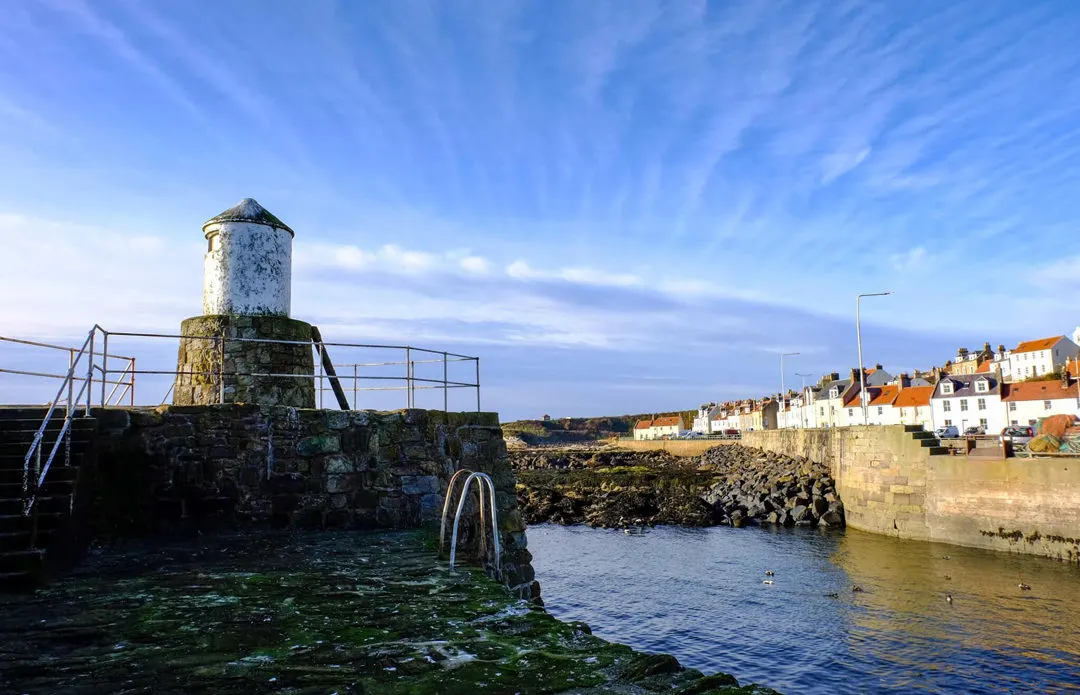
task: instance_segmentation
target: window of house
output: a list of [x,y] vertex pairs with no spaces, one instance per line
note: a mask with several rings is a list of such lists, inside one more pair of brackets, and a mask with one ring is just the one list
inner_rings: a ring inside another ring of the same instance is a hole
[[839,394],[838,388],[834,388],[830,390],[830,398],[837,398]]
[[1038,369],[1042,374],[1046,374],[1047,369],[1045,364],[1041,365],[1039,365]]
[[944,413],[945,412],[950,412],[951,410],[951,402],[947,400],[945,400],[942,405]]
[[823,416],[824,416],[825,412],[824,407],[821,407],[820,410],[820,415]]
[[1043,402],[1044,410],[1051,410],[1051,401],[1047,400]]
[[984,393],[988,391],[988,383],[984,380],[978,380],[975,385],[976,392]]
[[878,416],[883,415],[883,407],[879,406],[878,408],[877,406],[877,414],[880,415]]
[[977,404],[978,410],[986,410],[986,399],[984,398],[980,398],[977,400]]
[[[1018,408],[1015,402],[1010,402],[1008,407],[1009,411],[1014,411]],[[1016,424],[1015,422],[1012,424]]]
[[985,418],[981,418],[980,420],[980,424],[984,429],[986,428],[988,424],[988,420]]
[[1018,421],[1016,420],[1011,420],[1010,424],[1013,425],[1018,425]]
[[948,382],[944,382],[942,385],[942,394],[949,395],[953,393],[953,387],[952,383]]
[[968,403],[967,399],[962,399],[959,401],[960,405],[960,411],[967,411],[968,409]]
[[851,417],[853,416],[853,410],[854,409],[850,408],[848,410],[848,416]]
[[945,427],[953,425],[951,419],[947,419],[944,421]]

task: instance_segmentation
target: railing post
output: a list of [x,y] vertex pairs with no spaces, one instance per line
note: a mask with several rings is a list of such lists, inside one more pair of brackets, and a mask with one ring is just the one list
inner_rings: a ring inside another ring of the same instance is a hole
[[353,364],[353,410],[357,410],[358,379],[358,373],[357,364]]
[[91,330],[89,341],[88,352],[87,382],[86,389],[86,397],[85,416],[88,417],[90,416],[92,396],[92,386],[94,347],[94,340],[96,332],[96,328]]
[[77,406],[73,402],[74,395],[73,390],[75,355],[74,348],[69,351],[69,373],[72,377],[67,380],[67,404],[65,415],[70,418],[73,409]]
[[219,404],[225,404],[225,366],[226,352],[225,345],[226,335],[224,327],[220,336],[219,355]]
[[444,350],[443,355],[443,380],[444,402],[444,412],[448,412],[448,375],[447,354]]
[[109,336],[108,332],[103,330],[102,351],[102,373],[101,396],[101,406],[105,407],[106,390],[108,370],[107,359],[108,361],[108,342]]
[[480,359],[478,356],[475,360],[476,386],[476,390],[477,412],[481,412],[480,391]]
[[135,379],[136,369],[135,357],[131,357],[129,362],[131,375],[130,380],[130,387],[129,402],[131,406],[134,406]]
[[406,379],[407,401],[407,408],[412,408],[412,373],[411,348],[407,346],[405,349],[406,353]]
[[318,394],[318,405],[319,409],[323,409],[324,368],[324,346],[321,340],[318,344],[318,351],[319,355],[318,364],[318,382],[317,386]]

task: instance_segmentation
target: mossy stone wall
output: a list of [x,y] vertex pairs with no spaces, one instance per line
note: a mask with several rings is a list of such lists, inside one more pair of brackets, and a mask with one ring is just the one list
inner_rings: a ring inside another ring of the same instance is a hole
[[[514,478],[496,413],[459,413],[413,409],[393,412],[323,410],[229,404],[209,406],[165,406],[155,409],[106,408],[92,411],[99,424],[97,442],[99,475],[94,496],[94,524],[101,534],[154,535],[266,526],[297,529],[438,528],[449,479],[460,468],[488,473],[494,481],[502,547],[502,582],[523,598],[539,595],[526,545],[525,525],[517,506]],[[479,547],[478,512],[472,495],[461,528],[462,557],[476,556]]]
[[[224,403],[243,403],[315,408],[314,360],[310,324],[282,316],[245,316],[209,315],[189,318],[182,322],[178,359],[178,373],[173,394],[174,405],[204,405]],[[252,339],[295,341],[298,344],[247,342]],[[257,376],[266,374],[280,374],[297,376]]]

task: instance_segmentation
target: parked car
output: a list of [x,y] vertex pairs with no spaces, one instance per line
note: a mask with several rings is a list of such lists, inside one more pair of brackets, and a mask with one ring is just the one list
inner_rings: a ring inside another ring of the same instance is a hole
[[939,439],[956,438],[960,436],[958,428],[952,425],[938,428],[934,432],[934,436]]
[[1015,445],[1026,445],[1034,438],[1035,434],[1034,429],[1030,426],[1025,426],[1011,425],[1004,428],[999,437],[999,442],[1002,444],[1007,441],[1011,442]]
[[964,431],[964,435],[986,435],[985,429],[981,426],[969,426]]
[[740,431],[736,429],[726,429],[723,434],[726,439],[740,439],[741,435]]
[[702,433],[695,431],[687,431],[680,436],[686,439],[696,439],[701,438],[704,436]]

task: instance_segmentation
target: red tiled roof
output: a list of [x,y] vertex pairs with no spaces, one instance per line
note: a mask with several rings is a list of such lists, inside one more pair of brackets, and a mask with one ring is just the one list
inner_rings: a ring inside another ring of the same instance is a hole
[[1030,352],[1049,349],[1065,336],[1062,335],[1052,337],[1029,341],[1020,342],[1016,348],[1011,352],[1016,353]]
[[979,364],[976,370],[976,373],[989,373],[992,363],[989,359]]
[[892,404],[895,407],[918,407],[929,406],[931,397],[934,390],[934,386],[914,386],[901,389]]
[[871,400],[868,405],[877,406],[891,405],[897,397],[899,390],[897,384],[890,384],[881,387],[877,394]]
[[667,417],[656,418],[653,422],[653,427],[668,427],[675,426],[682,427],[682,419],[678,416],[673,416]]
[[649,429],[652,425],[652,420],[639,420],[635,425],[635,429]]
[[1076,385],[1063,386],[1060,380],[1053,381],[1021,382],[1002,385],[1006,393],[1002,400],[1008,402],[1066,399],[1077,399],[1077,389]]

